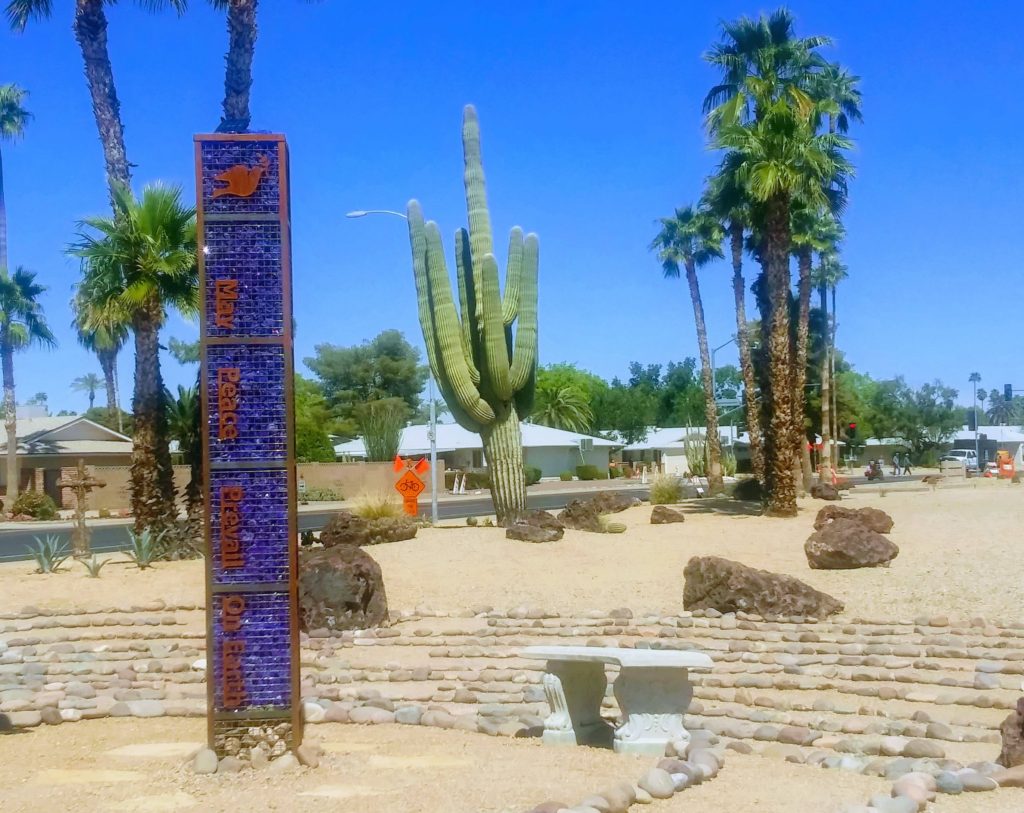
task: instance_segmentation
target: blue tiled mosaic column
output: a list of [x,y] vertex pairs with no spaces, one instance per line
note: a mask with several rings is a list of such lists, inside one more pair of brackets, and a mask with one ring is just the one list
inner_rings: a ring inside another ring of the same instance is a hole
[[196,135],[197,198],[202,298],[202,388],[207,558],[209,739],[218,754],[242,754],[261,743],[280,748],[296,746],[301,738],[298,689],[297,562],[293,412],[293,370],[287,146],[280,134]]

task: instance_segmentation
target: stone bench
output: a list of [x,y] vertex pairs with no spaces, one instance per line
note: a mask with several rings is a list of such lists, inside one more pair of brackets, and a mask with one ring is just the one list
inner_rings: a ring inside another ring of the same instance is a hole
[[[704,653],[686,651],[573,646],[530,646],[521,651],[522,657],[547,660],[543,685],[551,711],[544,723],[543,742],[550,744],[612,745],[616,752],[664,755],[667,742],[686,744],[690,737],[683,725],[683,716],[690,704],[694,689],[688,678],[688,669],[711,669],[712,659]],[[621,668],[612,690],[620,708],[622,723],[613,730],[601,717],[600,712],[607,685],[604,664],[616,664]]]

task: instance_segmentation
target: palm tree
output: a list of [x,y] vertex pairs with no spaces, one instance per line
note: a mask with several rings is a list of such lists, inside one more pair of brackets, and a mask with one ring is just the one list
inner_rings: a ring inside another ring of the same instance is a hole
[[590,431],[594,419],[594,415],[585,395],[573,386],[541,386],[537,388],[535,400],[536,404],[532,413],[532,418],[535,423],[567,431],[584,433]]
[[688,206],[676,210],[673,217],[660,219],[661,230],[649,246],[651,250],[657,251],[665,278],[680,278],[680,263],[684,267],[693,309],[702,367],[701,374],[705,398],[706,430],[709,468],[708,477],[709,492],[714,495],[724,490],[721,466],[721,449],[711,361],[702,301],[696,270],[713,260],[723,258],[721,246],[723,234],[720,222],[708,209]]
[[[128,187],[130,183],[129,163],[127,159],[120,110],[107,43],[107,22],[104,5],[115,0],[76,0],[73,29],[83,57],[86,77],[91,96],[93,111],[104,153],[107,179],[110,188],[112,205],[116,211],[115,191],[118,186]],[[9,23],[16,32],[23,32],[30,19],[47,19],[52,13],[53,0],[9,0],[6,10]],[[157,10],[165,6],[171,6],[180,14],[184,12],[188,0],[139,0],[139,5],[151,10]]]
[[833,385],[834,351],[834,331],[829,316],[828,294],[840,280],[846,276],[846,268],[840,262],[837,251],[837,245],[842,236],[841,225],[833,247],[819,254],[819,262],[813,273],[812,283],[817,286],[819,295],[819,305],[822,312],[825,330],[825,352],[823,353],[821,374],[822,388],[821,392],[822,418],[821,426],[822,444],[820,479],[824,480],[829,477],[833,463],[831,459],[833,439],[838,438],[838,432],[834,425],[836,420],[834,401],[836,389]]
[[17,496],[20,483],[17,437],[15,387],[13,361],[14,353],[33,345],[48,347],[55,346],[56,340],[45,320],[39,298],[46,288],[35,282],[35,274],[19,267],[10,275],[6,268],[0,268],[0,355],[4,392],[4,414],[7,437],[7,506],[9,510]]
[[226,57],[225,84],[225,93],[223,101],[223,115],[217,130],[221,132],[247,132],[251,118],[249,102],[252,79],[252,65],[257,34],[256,19],[258,0],[211,0],[213,6],[219,10],[226,11],[229,45]]
[[87,393],[89,401],[89,409],[93,409],[96,391],[99,387],[103,385],[103,380],[93,372],[77,377],[72,383],[70,388],[74,391],[83,392]]
[[198,532],[200,518],[199,514],[202,503],[202,454],[201,431],[201,407],[198,383],[196,387],[177,386],[177,397],[165,390],[165,401],[167,405],[168,430],[171,438],[177,441],[184,461],[190,468],[190,480],[185,489],[186,503],[186,512],[189,522],[193,527],[193,539]]
[[93,217],[80,223],[79,241],[69,248],[70,253],[83,259],[84,278],[79,289],[82,296],[98,307],[118,307],[128,316],[135,341],[134,430],[131,481],[131,498],[136,530],[169,528],[175,521],[174,491],[159,353],[159,331],[170,307],[192,318],[198,311],[195,209],[181,204],[181,188],[153,184],[146,187],[138,200],[127,189],[116,189],[114,218]]
[[[23,105],[28,92],[13,84],[0,85],[0,142],[17,140],[22,136],[31,115]],[[2,153],[0,156],[0,270],[7,270],[8,264],[7,221],[3,177]]]
[[752,358],[745,299],[746,285],[743,272],[744,233],[752,218],[744,188],[737,181],[733,155],[728,155],[721,163],[718,173],[710,178],[702,204],[710,208],[723,225],[723,229],[729,236],[733,274],[732,281],[737,329],[737,342],[744,388],[745,410],[752,470],[758,482],[764,483],[764,461],[760,409],[756,379]]
[[79,343],[97,356],[103,375],[106,394],[108,417],[112,426],[116,416],[116,425],[119,432],[124,433],[123,417],[119,402],[117,372],[117,356],[127,340],[129,331],[129,320],[121,308],[115,307],[115,303],[109,302],[102,307],[88,301],[79,290],[72,302],[72,308],[75,315],[73,326],[76,330]]
[[815,99],[822,103],[821,112],[828,117],[828,132],[848,133],[850,121],[862,122],[863,118],[861,109],[862,95],[859,89],[860,77],[851,74],[843,67],[836,63],[827,63],[812,76],[810,90]]

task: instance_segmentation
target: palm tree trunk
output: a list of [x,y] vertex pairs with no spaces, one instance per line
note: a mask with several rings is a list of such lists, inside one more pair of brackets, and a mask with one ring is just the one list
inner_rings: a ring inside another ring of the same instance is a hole
[[706,444],[708,459],[708,486],[710,495],[721,494],[724,490],[721,461],[721,449],[717,409],[715,401],[713,374],[707,337],[703,306],[695,266],[692,260],[687,260],[685,264],[687,281],[692,303],[701,360],[701,374],[705,403]]
[[116,354],[105,350],[97,353],[98,358],[104,378],[107,404],[108,420],[113,422],[116,412],[116,396],[114,366],[116,363]]
[[732,260],[733,268],[733,289],[735,302],[737,329],[737,339],[741,369],[744,385],[744,393],[751,462],[753,473],[759,482],[764,483],[764,461],[761,431],[760,410],[757,395],[757,387],[750,346],[745,309],[745,280],[742,272],[743,224],[735,221],[730,226]]
[[7,441],[6,472],[7,485],[5,509],[10,512],[18,495],[20,482],[19,463],[17,451],[17,438],[15,388],[13,364],[13,345],[6,329],[0,339],[0,363],[2,363],[2,374],[4,394],[4,415]]
[[498,525],[503,526],[509,525],[526,510],[526,493],[520,424],[514,405],[510,405],[506,413],[498,415],[495,421],[481,432],[482,443],[491,483],[490,488]]
[[821,462],[819,470],[819,482],[830,481],[832,465],[832,428],[831,405],[830,344],[830,332],[827,290],[827,284],[823,283],[819,287],[820,306],[823,314],[824,324],[824,344],[821,369],[821,427],[822,443]]
[[170,457],[166,413],[164,406],[164,390],[159,361],[159,346],[160,304],[152,301],[132,320],[135,337],[135,387],[133,401],[135,421],[131,469],[131,501],[136,532],[140,533],[147,528],[156,531],[167,531],[173,527],[176,519],[174,499],[173,474]]
[[797,331],[793,376],[794,389],[793,422],[793,432],[795,448],[801,464],[804,490],[808,492],[812,484],[812,475],[805,423],[805,389],[807,374],[807,360],[808,350],[812,260],[811,248],[802,246],[798,252],[798,301],[799,305]]
[[778,193],[767,202],[765,230],[766,277],[768,313],[768,369],[770,386],[769,421],[766,439],[767,513],[772,516],[789,517],[797,515],[796,486],[793,469],[793,359],[791,349],[789,301],[790,207],[788,197]]
[[3,173],[2,154],[0,152],[0,269],[8,269],[8,263],[7,219],[4,188]]
[[252,65],[257,32],[256,17],[258,0],[228,0],[227,22],[229,41],[229,49],[226,57],[224,112],[218,131],[223,132],[244,132],[248,130],[251,118],[249,104],[252,79]]
[[832,308],[832,313],[831,334],[829,344],[829,356],[832,406],[831,412],[833,424],[833,437],[838,438],[839,434],[839,418],[837,406],[837,397],[838,387],[836,383],[835,370],[836,330],[837,329],[836,312],[836,287],[834,283],[831,288]]
[[83,55],[86,76],[91,95],[94,114],[103,148],[108,184],[112,190],[118,185],[126,187],[130,186],[130,174],[124,141],[123,128],[107,44],[107,22],[104,11],[104,0],[76,0],[74,31]]
[[124,434],[123,414],[120,405],[119,389],[116,354],[112,364],[112,372],[113,382],[114,408],[116,412],[118,432]]

